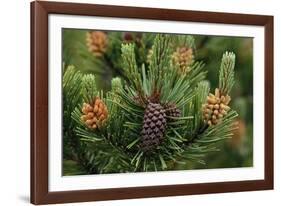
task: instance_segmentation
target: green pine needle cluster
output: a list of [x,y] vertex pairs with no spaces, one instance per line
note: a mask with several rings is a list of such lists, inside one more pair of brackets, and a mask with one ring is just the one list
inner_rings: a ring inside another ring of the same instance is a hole
[[219,85],[220,91],[224,94],[229,94],[233,86],[235,81],[234,78],[235,57],[235,54],[232,52],[225,52],[225,53],[222,58],[219,75]]
[[[145,61],[140,64],[137,59],[135,43],[124,43],[120,45],[122,68],[122,76],[111,79],[111,90],[107,91],[97,90],[95,74],[84,74],[72,66],[68,66],[64,71],[63,80],[64,135],[66,142],[71,144],[75,151],[76,157],[82,164],[88,174],[153,171],[174,170],[174,164],[186,164],[190,161],[205,164],[204,157],[210,153],[219,151],[218,142],[231,137],[234,129],[234,121],[238,114],[231,109],[218,125],[209,126],[203,121],[202,106],[206,101],[211,86],[206,79],[206,73],[203,62],[194,61],[190,67],[190,72],[185,74],[179,74],[172,60],[172,54],[175,50],[174,45],[185,45],[194,49],[194,39],[190,36],[178,36],[158,34],[152,42],[152,54],[150,62]],[[148,102],[154,102],[165,106],[171,104],[175,105],[181,112],[180,116],[167,116],[167,125],[165,129],[164,140],[154,150],[147,153],[140,148],[141,136],[145,111]],[[91,103],[95,97],[101,98],[108,110],[108,119],[105,126],[99,129],[91,129],[81,120],[83,103]],[[225,94],[229,94],[234,82],[234,74],[235,54],[227,52],[223,55],[219,75],[219,88]]]

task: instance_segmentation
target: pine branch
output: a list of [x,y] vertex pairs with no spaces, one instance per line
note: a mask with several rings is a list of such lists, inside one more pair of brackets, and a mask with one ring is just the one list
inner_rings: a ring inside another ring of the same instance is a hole
[[69,66],[64,70],[63,81],[63,106],[64,110],[63,119],[63,133],[64,147],[64,151],[66,150],[66,146],[70,145],[72,152],[71,156],[74,160],[78,161],[78,163],[86,169],[86,165],[88,161],[84,156],[86,149],[85,145],[79,140],[75,131],[76,124],[71,117],[72,116],[72,112],[77,105],[79,105],[82,99],[81,92],[83,81],[83,77],[82,73],[74,68],[74,66]]
[[192,138],[185,142],[186,148],[183,152],[179,154],[179,157],[188,160],[197,162],[201,164],[205,164],[205,161],[202,159],[210,152],[215,152],[219,151],[215,144],[220,141],[231,138],[233,134],[232,132],[236,129],[235,125],[234,120],[238,115],[235,111],[231,111],[223,120],[221,123],[215,126],[210,126],[206,124],[204,124],[199,128],[195,132],[192,137]]
[[127,79],[126,79],[131,86],[136,90],[134,91],[138,91],[140,95],[144,98],[144,96],[142,88],[142,82],[140,73],[139,73],[136,61],[134,50],[134,44],[122,44],[122,49],[121,47],[125,74],[127,77]]
[[[189,160],[204,164],[204,156],[210,152],[217,151],[217,142],[231,137],[234,128],[233,123],[237,115],[236,111],[220,111],[225,113],[220,122],[208,125],[203,117],[202,105],[206,103],[210,85],[205,81],[206,73],[203,69],[204,65],[202,62],[192,62],[188,68],[188,73],[180,74],[171,61],[172,56],[171,52],[174,46],[172,35],[156,35],[153,43],[151,60],[147,68],[143,63],[141,68],[136,59],[134,44],[122,44],[121,51],[125,78],[114,78],[111,82],[112,90],[103,95],[103,91],[97,91],[94,75],[84,75],[64,79],[66,85],[73,78],[71,85],[66,92],[72,92],[71,97],[75,94],[80,97],[71,111],[75,134],[81,143],[85,146],[83,156],[87,170],[91,173],[107,173],[122,172],[155,171],[173,169],[173,163]],[[228,94],[234,82],[234,61],[235,57],[233,53],[227,53],[223,56],[219,79],[221,92]],[[82,102],[91,102],[97,96],[99,97],[97,105],[93,102],[89,110],[91,114],[88,116],[93,116],[94,107],[100,104],[103,109],[99,112],[109,114],[103,126],[94,127],[83,120],[88,114],[82,107]],[[178,36],[178,46],[183,44],[188,47],[194,47],[194,39],[190,36]],[[159,137],[158,142],[148,151],[144,150],[143,142],[153,143]],[[72,88],[77,79],[81,80],[80,89]],[[175,115],[169,112],[173,109],[180,112]],[[218,92],[216,101],[220,101],[221,96]],[[229,109],[228,105],[221,105],[225,108]],[[155,135],[150,138],[151,133]]]
[[219,75],[219,88],[221,92],[225,95],[229,94],[234,84],[234,76],[235,58],[235,54],[232,52],[225,52],[222,58]]
[[152,88],[152,93],[151,95],[160,93],[163,85],[163,81],[162,80],[165,73],[169,66],[169,59],[170,50],[169,46],[170,42],[171,39],[169,35],[159,34],[155,37],[154,43],[152,49],[152,54],[148,72],[148,81]]
[[83,98],[84,102],[88,103],[92,102],[95,97],[98,96],[98,93],[96,85],[95,76],[92,74],[87,74],[83,76],[82,81],[82,87],[81,91]]

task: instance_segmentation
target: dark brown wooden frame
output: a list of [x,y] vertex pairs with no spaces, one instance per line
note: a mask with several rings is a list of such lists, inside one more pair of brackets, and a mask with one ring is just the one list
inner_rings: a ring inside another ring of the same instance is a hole
[[[112,6],[70,3],[48,2],[35,1],[31,3],[31,202],[35,204],[62,203],[70,202],[89,201],[121,199],[183,195],[210,193],[228,192],[258,190],[273,189],[273,80],[273,17],[269,16],[238,14],[207,12],[176,10]],[[265,76],[264,80],[265,94],[265,148],[264,146],[265,154],[265,180],[260,180],[208,183],[141,187],[127,188],[103,189],[51,192],[48,191],[48,14],[59,14],[80,15],[130,18],[151,19],[177,21],[184,21],[214,23],[250,25],[264,26],[265,30]]]

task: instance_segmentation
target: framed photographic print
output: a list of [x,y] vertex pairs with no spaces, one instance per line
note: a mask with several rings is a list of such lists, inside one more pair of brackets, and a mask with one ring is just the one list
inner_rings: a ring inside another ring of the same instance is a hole
[[31,203],[43,204],[181,195],[273,189],[273,17],[269,16],[130,7],[38,1],[31,2]]

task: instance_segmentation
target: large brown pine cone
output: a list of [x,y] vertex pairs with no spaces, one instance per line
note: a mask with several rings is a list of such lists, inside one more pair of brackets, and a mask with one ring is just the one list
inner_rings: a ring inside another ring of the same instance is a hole
[[163,140],[165,131],[166,125],[167,124],[165,111],[164,107],[157,103],[153,103],[149,102],[145,110],[143,125],[141,133],[141,141],[140,145],[141,149],[145,152],[149,152],[154,150],[159,145],[160,145]]

